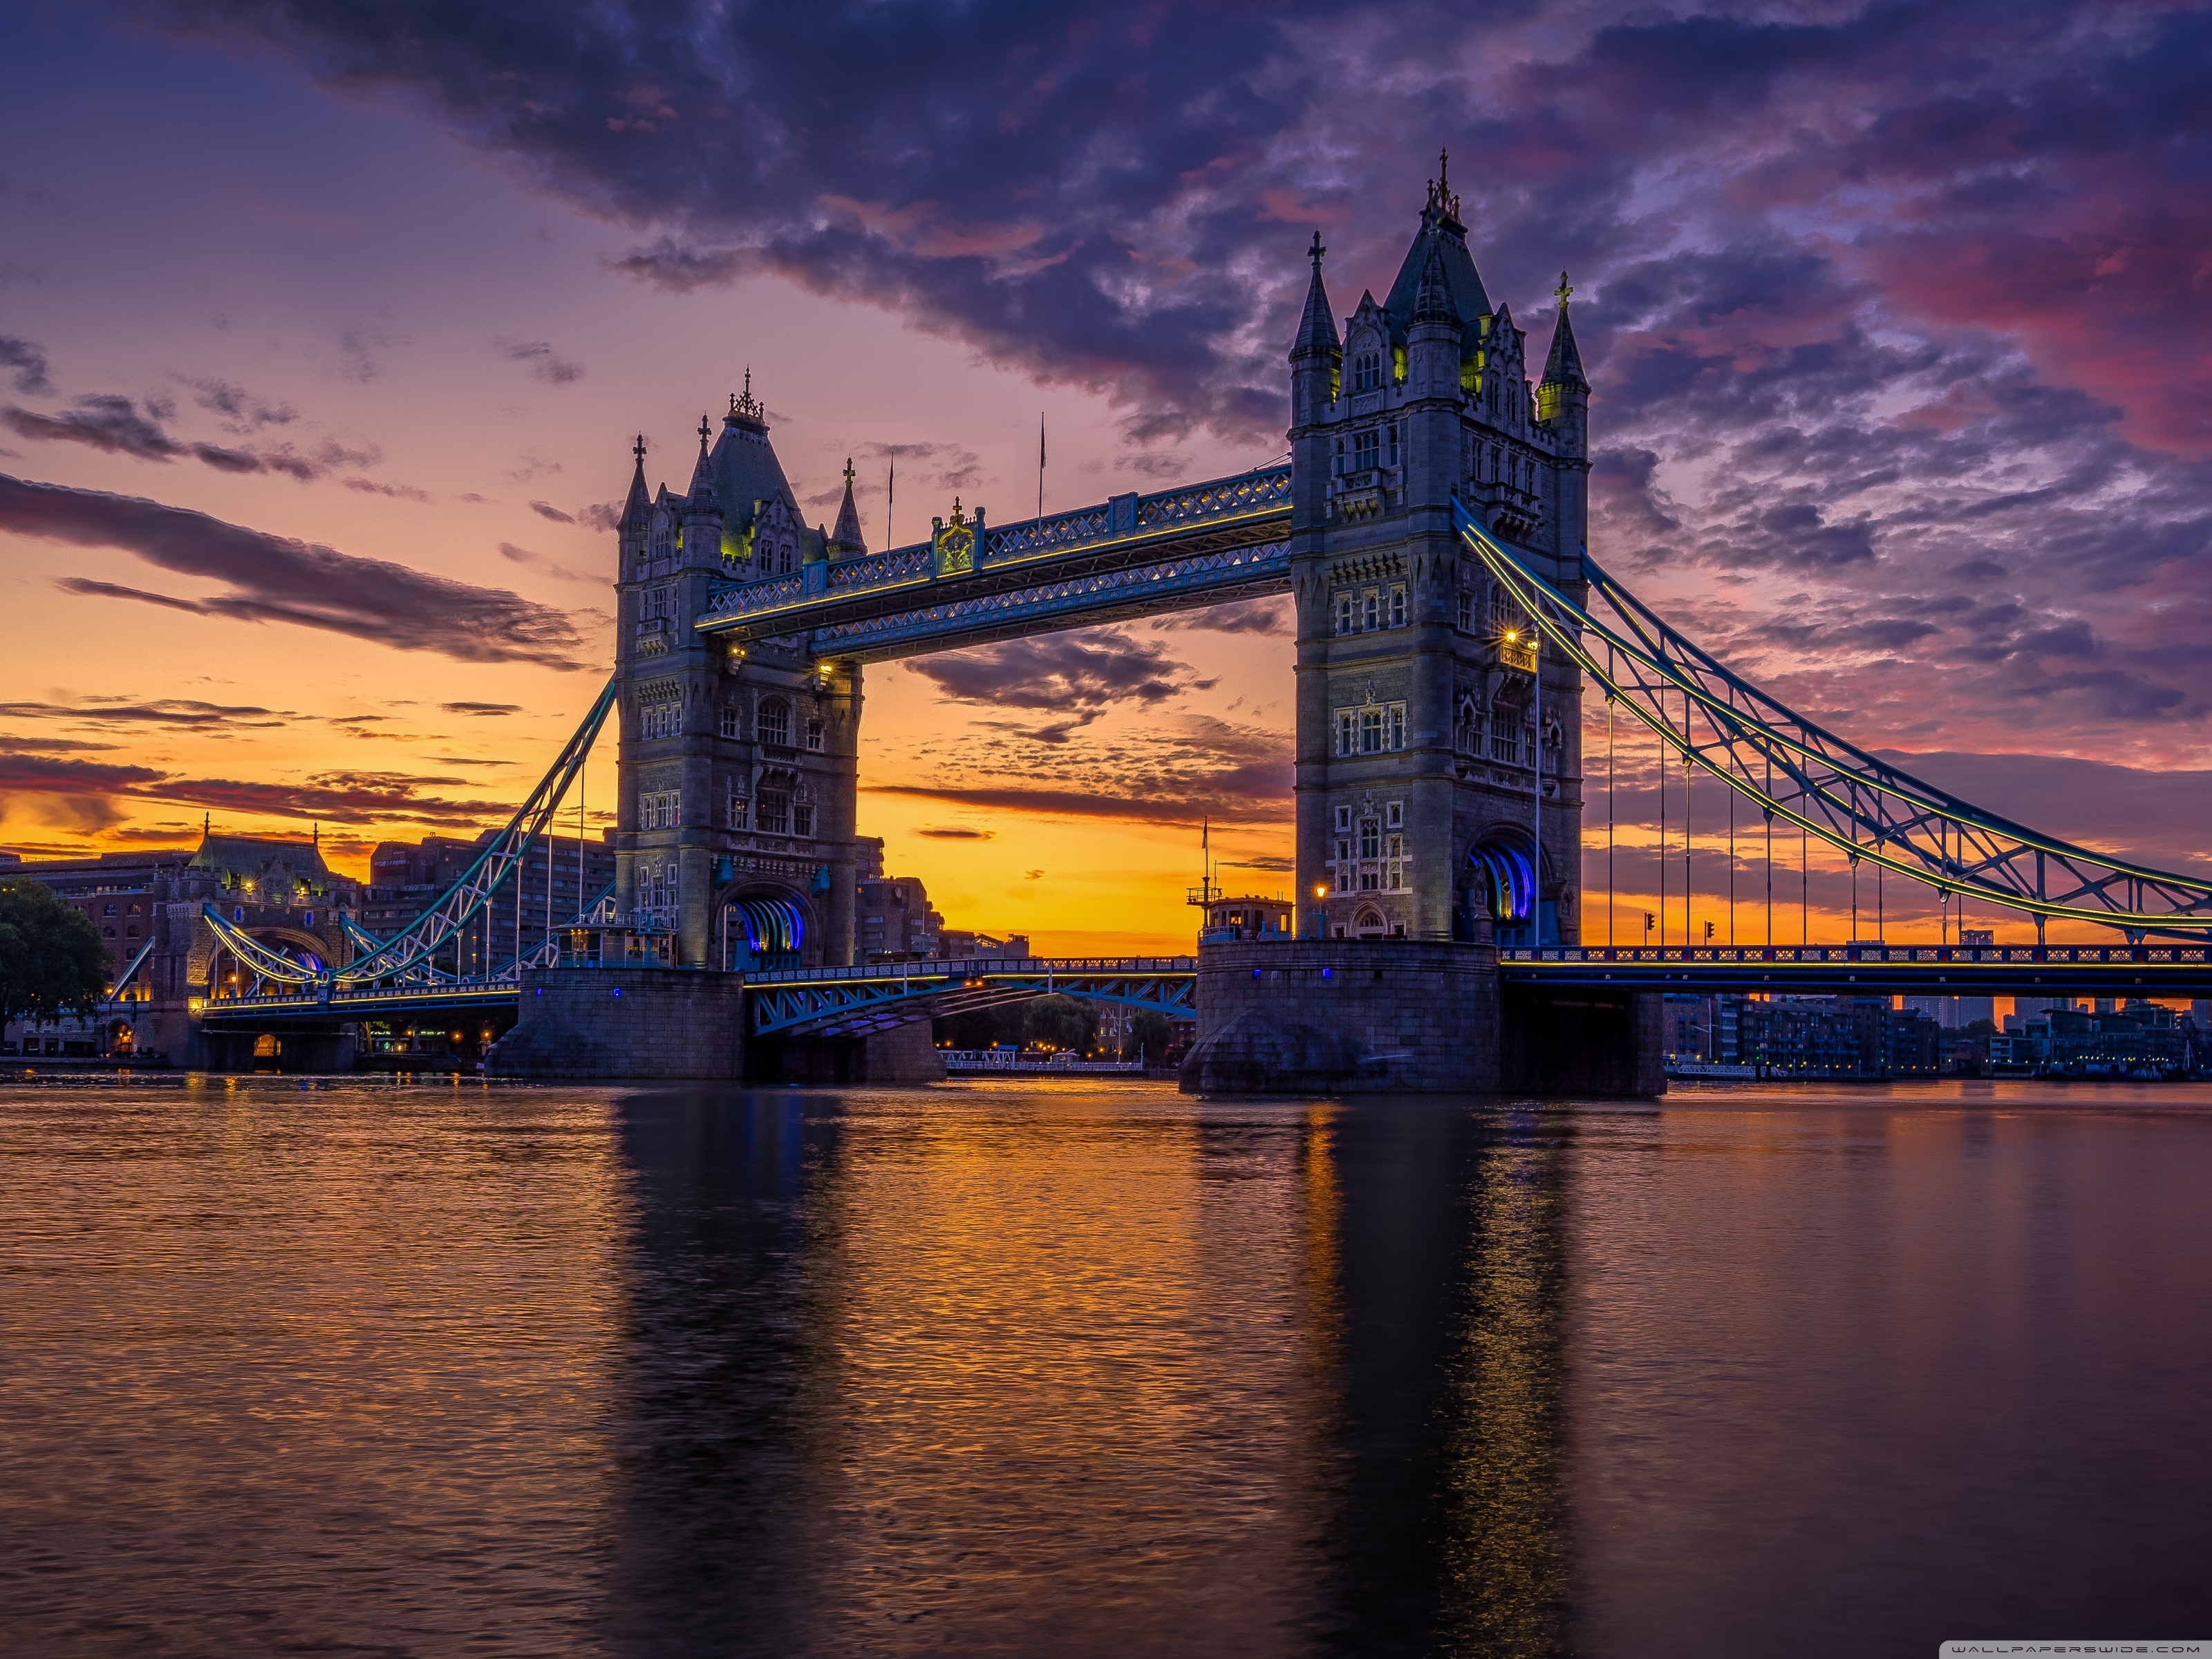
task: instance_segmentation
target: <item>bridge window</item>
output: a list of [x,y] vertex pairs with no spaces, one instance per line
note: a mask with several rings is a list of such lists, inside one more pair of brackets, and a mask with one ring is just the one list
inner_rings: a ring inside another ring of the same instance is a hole
[[1357,631],[1357,627],[1354,596],[1348,592],[1339,596],[1337,605],[1336,632],[1340,635],[1348,635]]
[[1379,464],[1379,431],[1370,429],[1354,434],[1353,471],[1373,471]]
[[1380,603],[1378,592],[1375,590],[1367,590],[1363,596],[1363,611],[1364,628],[1368,630],[1373,630],[1380,626]]
[[1348,830],[1352,827],[1352,809],[1347,805],[1340,805],[1335,809],[1335,828],[1340,831]]
[[1381,383],[1381,361],[1379,353],[1363,353],[1355,356],[1353,362],[1353,391],[1357,392],[1377,390]]
[[1472,632],[1474,626],[1474,595],[1470,592],[1463,589],[1457,594],[1455,626],[1462,631]]
[[1395,468],[1399,463],[1399,427],[1395,422],[1389,428],[1389,464]]
[[1403,823],[1403,803],[1399,801],[1386,803],[1384,821],[1387,827],[1394,829],[1401,828]]
[[788,705],[780,699],[770,698],[763,701],[758,709],[756,736],[760,742],[779,745],[788,745],[790,734],[790,710]]
[[792,833],[796,836],[811,838],[814,832],[814,809],[811,804],[795,803],[791,809]]
[[1492,719],[1490,751],[1493,760],[1518,763],[1520,757],[1519,743],[1512,727],[1502,722]]
[[821,752],[824,746],[824,722],[819,718],[809,718],[806,723],[806,747],[810,751]]
[[720,712],[719,732],[721,737],[726,738],[739,738],[742,735],[739,711],[734,706],[724,706]]
[[744,826],[747,802],[746,796],[738,788],[732,786],[727,793],[726,815],[726,827],[732,830],[742,830]]
[[1370,754],[1403,749],[1405,742],[1405,703],[1395,702],[1337,710],[1337,751],[1338,755]]
[[1407,593],[1403,585],[1392,587],[1390,597],[1390,626],[1394,628],[1404,627],[1407,623]]
[[1360,857],[1369,859],[1380,857],[1381,834],[1378,821],[1371,817],[1361,820],[1359,831]]
[[764,832],[781,835],[789,833],[789,803],[787,795],[781,792],[764,790],[758,799],[757,814],[758,829]]

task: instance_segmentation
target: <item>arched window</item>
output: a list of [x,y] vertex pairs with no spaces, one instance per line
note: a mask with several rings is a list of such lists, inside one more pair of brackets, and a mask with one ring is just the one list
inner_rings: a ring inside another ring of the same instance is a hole
[[790,706],[779,697],[763,700],[757,709],[756,737],[759,742],[777,745],[787,745],[790,741]]
[[1387,922],[1380,912],[1371,908],[1365,908],[1358,913],[1354,924],[1354,933],[1357,937],[1364,939],[1384,936],[1389,931]]

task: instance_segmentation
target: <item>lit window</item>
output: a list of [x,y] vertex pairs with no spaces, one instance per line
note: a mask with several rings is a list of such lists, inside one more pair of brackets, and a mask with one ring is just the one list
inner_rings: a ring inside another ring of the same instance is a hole
[[734,786],[728,792],[726,809],[726,826],[732,830],[740,830],[744,827],[747,803],[745,796]]
[[779,699],[767,699],[760,704],[757,723],[757,738],[763,743],[781,745],[788,744],[790,731],[790,712],[787,705]]

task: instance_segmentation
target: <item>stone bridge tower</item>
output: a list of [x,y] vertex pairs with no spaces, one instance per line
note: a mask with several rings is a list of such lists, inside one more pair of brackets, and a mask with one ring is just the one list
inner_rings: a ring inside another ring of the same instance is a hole
[[701,636],[692,625],[719,585],[789,574],[796,589],[833,548],[848,556],[861,550],[848,471],[845,505],[834,533],[808,529],[768,439],[768,423],[747,380],[745,392],[732,398],[718,440],[702,419],[698,456],[688,491],[647,493],[642,441],[619,531],[617,671],[620,678],[617,908],[628,924],[672,932],[679,967],[840,966],[851,961],[854,935],[856,759],[861,688],[858,665],[812,663],[798,638],[767,640],[740,649]]
[[1340,340],[1322,278],[1319,236],[1302,321],[1292,349],[1293,584],[1297,620],[1297,854],[1302,936],[1577,943],[1582,769],[1579,672],[1555,653],[1534,649],[1534,635],[1452,533],[1452,494],[1556,583],[1580,597],[1587,518],[1587,386],[1567,318],[1565,283],[1545,375],[1532,386],[1524,362],[1524,337],[1504,305],[1492,306],[1470,253],[1457,200],[1442,176],[1431,182],[1417,233],[1384,301],[1364,293]]

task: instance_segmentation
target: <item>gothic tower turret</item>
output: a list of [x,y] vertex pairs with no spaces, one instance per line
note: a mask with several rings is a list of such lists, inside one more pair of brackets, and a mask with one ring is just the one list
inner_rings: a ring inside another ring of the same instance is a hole
[[799,580],[802,560],[820,555],[823,538],[806,528],[768,438],[768,422],[747,380],[744,392],[732,397],[719,441],[702,419],[699,454],[686,493],[647,501],[641,461],[623,521],[617,592],[621,725],[617,907],[630,926],[673,934],[680,968],[843,965],[852,951],[860,672],[856,665],[813,661],[796,641],[768,640],[738,650],[700,634],[695,625],[722,586],[759,580]]
[[1364,296],[1337,345],[1317,262],[1291,357],[1293,447],[1299,472],[1291,546],[1298,623],[1297,861],[1302,933],[1317,937],[1407,937],[1528,945],[1576,940],[1580,821],[1579,680],[1573,665],[1543,650],[1451,530],[1454,495],[1556,582],[1580,582],[1587,439],[1580,417],[1588,394],[1569,331],[1553,348],[1561,368],[1540,419],[1523,365],[1523,336],[1504,306],[1493,307],[1474,263],[1445,157],[1386,301]]

